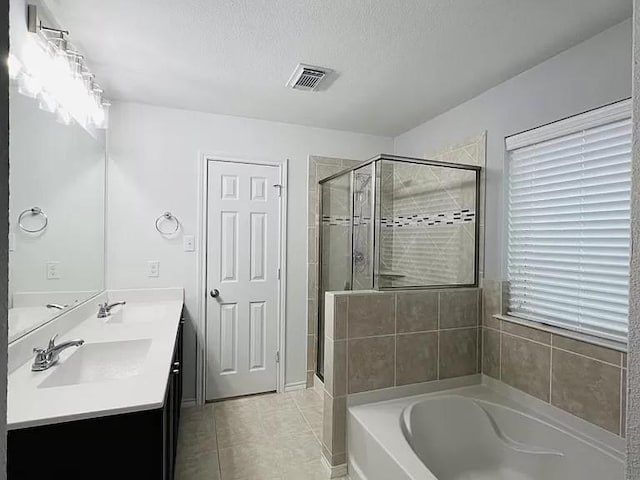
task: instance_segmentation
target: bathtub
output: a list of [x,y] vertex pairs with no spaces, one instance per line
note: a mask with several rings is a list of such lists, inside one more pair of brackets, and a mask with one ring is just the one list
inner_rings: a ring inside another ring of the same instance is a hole
[[475,386],[348,408],[348,459],[349,475],[354,480],[624,480],[624,454],[620,449],[623,442],[604,431],[595,438],[575,429],[575,422],[569,426],[553,417],[545,416],[495,392],[486,386]]

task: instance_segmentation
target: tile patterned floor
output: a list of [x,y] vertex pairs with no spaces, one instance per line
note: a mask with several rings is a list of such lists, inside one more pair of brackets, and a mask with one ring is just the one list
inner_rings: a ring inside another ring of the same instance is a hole
[[[330,477],[321,463],[322,398],[315,390],[310,389],[282,394],[270,394],[248,397],[183,409],[181,421],[176,472],[176,480],[325,480]],[[348,480],[347,476],[340,480]]]

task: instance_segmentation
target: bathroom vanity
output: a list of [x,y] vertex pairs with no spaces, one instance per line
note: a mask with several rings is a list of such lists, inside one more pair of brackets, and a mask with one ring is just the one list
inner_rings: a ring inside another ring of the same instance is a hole
[[[44,371],[32,372],[32,357],[9,373],[8,400],[8,478],[13,480],[32,479],[45,475],[49,478],[82,479],[173,479],[182,394],[182,289],[163,289],[153,296],[153,291],[109,292],[67,314],[77,316],[78,320],[67,320],[63,316],[41,328],[53,331],[67,323],[76,324],[60,337],[60,342],[75,339],[85,340],[81,347],[62,350],[58,363]],[[126,300],[126,305],[115,307],[107,318],[97,318],[95,307],[99,302],[106,301],[107,295],[110,300]],[[14,355],[25,355],[31,344],[41,341],[30,336],[46,337],[40,329],[19,340],[24,346],[12,344]]]

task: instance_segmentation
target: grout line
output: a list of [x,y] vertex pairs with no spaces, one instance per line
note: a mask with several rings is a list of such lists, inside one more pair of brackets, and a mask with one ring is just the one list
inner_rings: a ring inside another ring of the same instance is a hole
[[501,334],[511,336],[513,337],[524,340],[529,341],[536,344],[551,348],[551,344],[550,343],[546,343],[526,337],[508,332],[503,330]]
[[549,398],[548,403],[552,404],[553,381],[553,349],[554,351],[553,342],[553,337],[552,335],[550,342],[550,357],[549,378]]
[[618,369],[622,369],[623,368],[618,365],[605,361],[579,353],[554,346],[553,348],[560,351],[578,356],[584,358],[595,361],[600,363],[618,368]]
[[498,378],[501,382],[502,380],[502,351],[503,337],[503,333],[501,330],[499,333],[499,352],[498,367],[499,371],[498,374]]
[[391,333],[387,334],[373,335],[369,336],[357,337],[349,338],[348,341],[357,340],[362,340],[374,338],[394,337],[396,336],[395,334]]
[[618,429],[618,435],[622,435],[623,413],[623,387],[623,371],[621,368],[620,372],[619,383],[619,396],[620,394],[619,403],[619,407],[620,415]]
[[211,410],[213,418],[214,425],[214,429],[216,445],[216,452],[218,467],[219,478],[222,480],[221,460],[220,457],[220,446],[218,440],[218,425],[215,416],[215,411],[216,407],[214,404]]
[[393,382],[394,386],[397,386],[397,343],[398,335],[397,337],[398,329],[397,331],[398,301],[398,295],[394,292],[394,333],[395,331],[394,340],[394,350],[393,373],[394,373]]
[[398,336],[402,336],[418,334],[429,333],[434,333],[439,331],[437,329],[433,329],[431,330],[423,330],[407,332],[402,332],[395,334]]

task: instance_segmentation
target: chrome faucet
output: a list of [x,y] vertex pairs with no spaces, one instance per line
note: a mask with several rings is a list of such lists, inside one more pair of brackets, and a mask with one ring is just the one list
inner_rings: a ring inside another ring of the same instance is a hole
[[36,355],[32,367],[31,366],[32,371],[41,371],[46,370],[52,366],[58,361],[60,352],[70,347],[78,347],[85,343],[83,339],[69,341],[56,345],[55,341],[58,335],[57,334],[50,339],[47,349],[34,348],[33,351]]
[[104,304],[99,304],[99,310],[97,316],[97,318],[107,318],[110,314],[111,309],[119,305],[124,305],[127,303],[124,301],[119,301],[121,302],[117,302],[110,304],[109,305],[106,301]]

